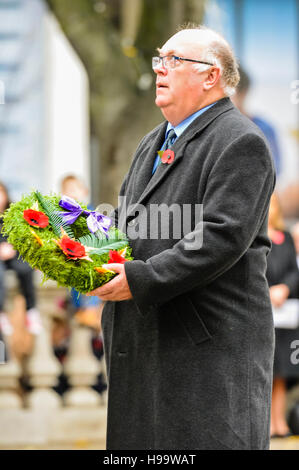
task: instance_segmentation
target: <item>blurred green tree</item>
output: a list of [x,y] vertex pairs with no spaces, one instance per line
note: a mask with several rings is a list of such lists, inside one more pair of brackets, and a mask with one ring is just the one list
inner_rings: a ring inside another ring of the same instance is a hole
[[155,89],[155,81],[151,66],[151,58],[157,47],[161,46],[177,29],[180,24],[188,22],[201,23],[205,0],[56,0],[46,0],[65,34],[84,65],[89,79],[90,93],[90,122],[92,155],[91,168],[92,198],[95,204],[104,203],[116,204],[117,196],[122,179],[127,171],[133,154],[140,139],[150,130],[163,120],[160,110],[154,105]]

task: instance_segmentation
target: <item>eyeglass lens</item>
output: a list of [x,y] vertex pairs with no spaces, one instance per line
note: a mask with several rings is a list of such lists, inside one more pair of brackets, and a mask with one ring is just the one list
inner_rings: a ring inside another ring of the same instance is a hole
[[166,68],[174,68],[176,59],[172,56],[167,56],[161,57],[157,56],[152,58],[152,67],[155,68],[160,66],[162,62],[162,66]]

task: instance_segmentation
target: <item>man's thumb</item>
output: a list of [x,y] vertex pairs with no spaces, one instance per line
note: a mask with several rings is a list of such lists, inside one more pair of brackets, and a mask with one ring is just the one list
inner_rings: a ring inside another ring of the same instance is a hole
[[110,263],[108,264],[103,264],[102,267],[106,269],[111,270],[117,273],[118,273],[122,272],[123,268],[123,264],[119,263]]

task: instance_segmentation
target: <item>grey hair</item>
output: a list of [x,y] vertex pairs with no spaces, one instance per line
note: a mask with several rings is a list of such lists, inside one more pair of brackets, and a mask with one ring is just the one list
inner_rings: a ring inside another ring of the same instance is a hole
[[[200,32],[199,39],[200,42],[206,44],[201,59],[211,63],[220,69],[221,83],[223,90],[227,96],[231,96],[234,94],[240,79],[238,68],[238,64],[232,49],[226,40],[218,33],[211,29],[201,26],[190,24],[180,28],[179,32],[191,30]],[[211,66],[203,64],[193,64],[193,68],[199,73],[208,70]]]

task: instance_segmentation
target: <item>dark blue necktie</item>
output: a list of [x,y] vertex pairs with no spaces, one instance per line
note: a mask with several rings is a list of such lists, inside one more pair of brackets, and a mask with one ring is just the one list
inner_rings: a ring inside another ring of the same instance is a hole
[[[167,150],[167,149],[171,148],[172,145],[177,136],[176,135],[175,131],[172,129],[171,128],[168,132],[166,139],[162,147],[161,146],[161,151]],[[155,160],[152,172],[152,176],[154,174],[158,166],[160,165],[161,161],[159,154],[158,154]]]

